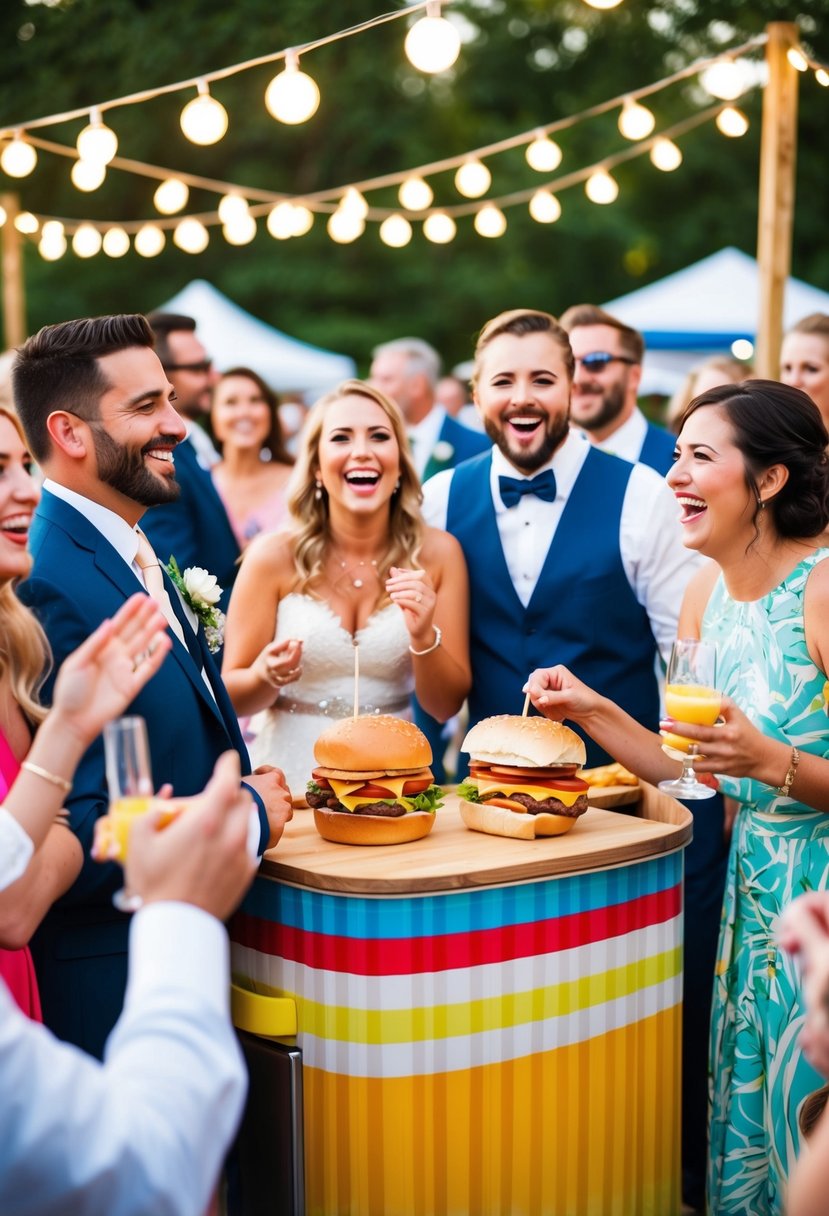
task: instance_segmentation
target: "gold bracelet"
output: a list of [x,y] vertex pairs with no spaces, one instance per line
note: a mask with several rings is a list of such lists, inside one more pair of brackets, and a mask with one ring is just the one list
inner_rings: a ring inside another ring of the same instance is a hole
[[70,792],[72,788],[72,782],[51,772],[40,766],[25,759],[20,767],[48,782],[66,793]]
[[778,787],[774,787],[774,791],[778,796],[786,798],[790,797],[790,790],[796,775],[800,757],[799,751],[796,746],[792,746],[791,760],[783,784]]
[[414,650],[410,644],[408,648],[411,655],[417,657],[421,657],[429,654],[436,650],[441,645],[442,637],[442,632],[436,624],[432,624],[435,636],[433,643],[428,648],[421,650]]

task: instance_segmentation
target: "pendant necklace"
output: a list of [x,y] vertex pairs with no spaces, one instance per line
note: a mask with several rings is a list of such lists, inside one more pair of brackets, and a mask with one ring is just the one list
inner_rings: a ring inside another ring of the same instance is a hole
[[350,564],[336,556],[332,555],[343,572],[340,578],[347,577],[355,589],[361,589],[365,584],[366,577],[372,576],[375,580],[379,577],[377,571],[378,559],[359,560]]

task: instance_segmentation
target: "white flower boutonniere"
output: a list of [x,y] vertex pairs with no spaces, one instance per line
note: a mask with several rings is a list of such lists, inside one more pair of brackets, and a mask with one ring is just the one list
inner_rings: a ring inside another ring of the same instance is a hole
[[433,452],[433,459],[438,463],[448,463],[454,457],[454,448],[452,444],[445,440],[440,440],[435,445]]
[[222,594],[222,589],[219,585],[215,576],[201,567],[189,567],[181,572],[175,558],[171,556],[169,564],[165,568],[186,604],[190,607],[204,627],[206,640],[211,653],[215,653],[221,648],[224,638],[225,615],[217,606]]

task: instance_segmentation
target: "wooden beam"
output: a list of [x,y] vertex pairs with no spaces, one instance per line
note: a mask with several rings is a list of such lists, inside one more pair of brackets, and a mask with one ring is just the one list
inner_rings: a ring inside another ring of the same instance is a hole
[[767,25],[766,61],[768,69],[768,80],[763,96],[758,219],[757,258],[759,269],[759,319],[754,361],[756,372],[759,377],[776,379],[779,375],[779,356],[783,330],[783,313],[785,286],[791,270],[791,254],[795,193],[795,171],[797,140],[798,72],[787,60],[787,51],[800,43],[796,24],[779,22]]
[[18,195],[4,192],[0,197],[0,205],[6,213],[6,219],[0,230],[0,250],[2,258],[3,341],[5,350],[21,345],[27,336],[26,329],[22,247],[22,237],[15,226],[14,221],[20,209]]

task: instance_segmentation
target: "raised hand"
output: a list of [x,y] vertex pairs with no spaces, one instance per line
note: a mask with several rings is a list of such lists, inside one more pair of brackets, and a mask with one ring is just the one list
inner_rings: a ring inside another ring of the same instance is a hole
[[412,647],[417,650],[424,649],[431,645],[434,639],[433,621],[437,597],[428,573],[423,570],[414,570],[392,567],[385,586],[390,599],[402,609],[406,626],[410,635]]

